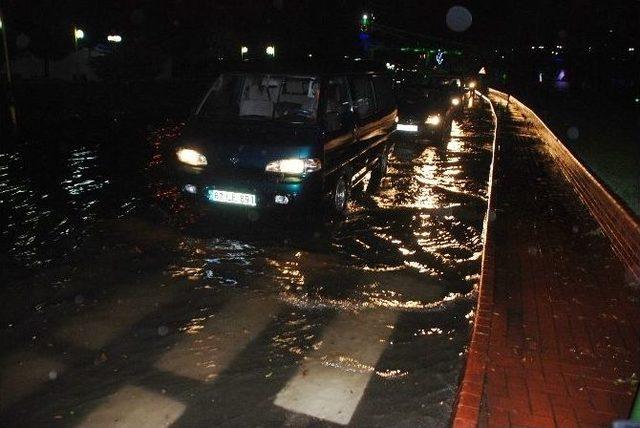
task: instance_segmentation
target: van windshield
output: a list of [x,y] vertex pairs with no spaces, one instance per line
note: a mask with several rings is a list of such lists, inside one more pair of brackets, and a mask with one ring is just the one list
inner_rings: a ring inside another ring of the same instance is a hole
[[213,85],[197,111],[198,116],[229,120],[235,119],[281,121],[291,123],[315,123],[317,116],[317,112],[319,93],[319,86],[317,77],[306,76],[272,75],[264,74],[222,74]]

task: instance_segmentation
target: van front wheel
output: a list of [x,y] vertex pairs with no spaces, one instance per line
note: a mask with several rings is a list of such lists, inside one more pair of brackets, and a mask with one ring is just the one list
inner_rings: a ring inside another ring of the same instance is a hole
[[349,188],[346,180],[344,176],[340,176],[337,181],[334,188],[332,201],[333,203],[333,211],[337,214],[344,214],[347,208],[349,197]]

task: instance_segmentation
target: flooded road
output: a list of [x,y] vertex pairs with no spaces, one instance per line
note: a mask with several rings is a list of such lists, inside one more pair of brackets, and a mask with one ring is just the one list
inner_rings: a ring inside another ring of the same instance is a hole
[[[451,137],[443,143],[400,141],[394,147],[387,176],[376,194],[357,192],[345,222],[324,228],[298,221],[239,218],[225,221],[198,219],[194,223],[170,189],[154,181],[154,167],[162,163],[162,146],[179,132],[180,125],[164,127],[147,135],[108,135],[120,144],[110,145],[104,135],[70,141],[66,148],[13,151],[0,158],[0,193],[7,218],[2,234],[5,294],[2,310],[0,378],[0,424],[4,426],[448,426],[473,315],[482,248],[482,232],[494,126],[488,105],[478,98],[453,124]],[[156,205],[172,211],[170,219]]]

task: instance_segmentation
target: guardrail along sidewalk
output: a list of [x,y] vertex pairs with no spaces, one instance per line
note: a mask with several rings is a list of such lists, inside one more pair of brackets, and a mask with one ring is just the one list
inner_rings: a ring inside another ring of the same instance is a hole
[[637,221],[621,207],[607,201],[616,200],[563,147],[561,142],[549,143],[550,133],[533,113],[514,99],[492,90],[491,97],[497,109],[498,129],[491,195],[488,232],[486,236],[478,311],[468,358],[454,419],[454,426],[608,426],[613,420],[626,418],[632,406],[640,369],[640,295],[632,252],[627,251],[640,243],[636,236]]

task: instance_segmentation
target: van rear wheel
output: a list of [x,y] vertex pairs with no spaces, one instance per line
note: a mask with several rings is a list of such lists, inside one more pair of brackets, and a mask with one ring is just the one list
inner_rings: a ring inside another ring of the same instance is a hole
[[375,193],[379,188],[383,178],[386,175],[388,163],[388,154],[386,151],[382,153],[374,170],[372,171],[369,183],[367,187],[367,191],[371,193]]

